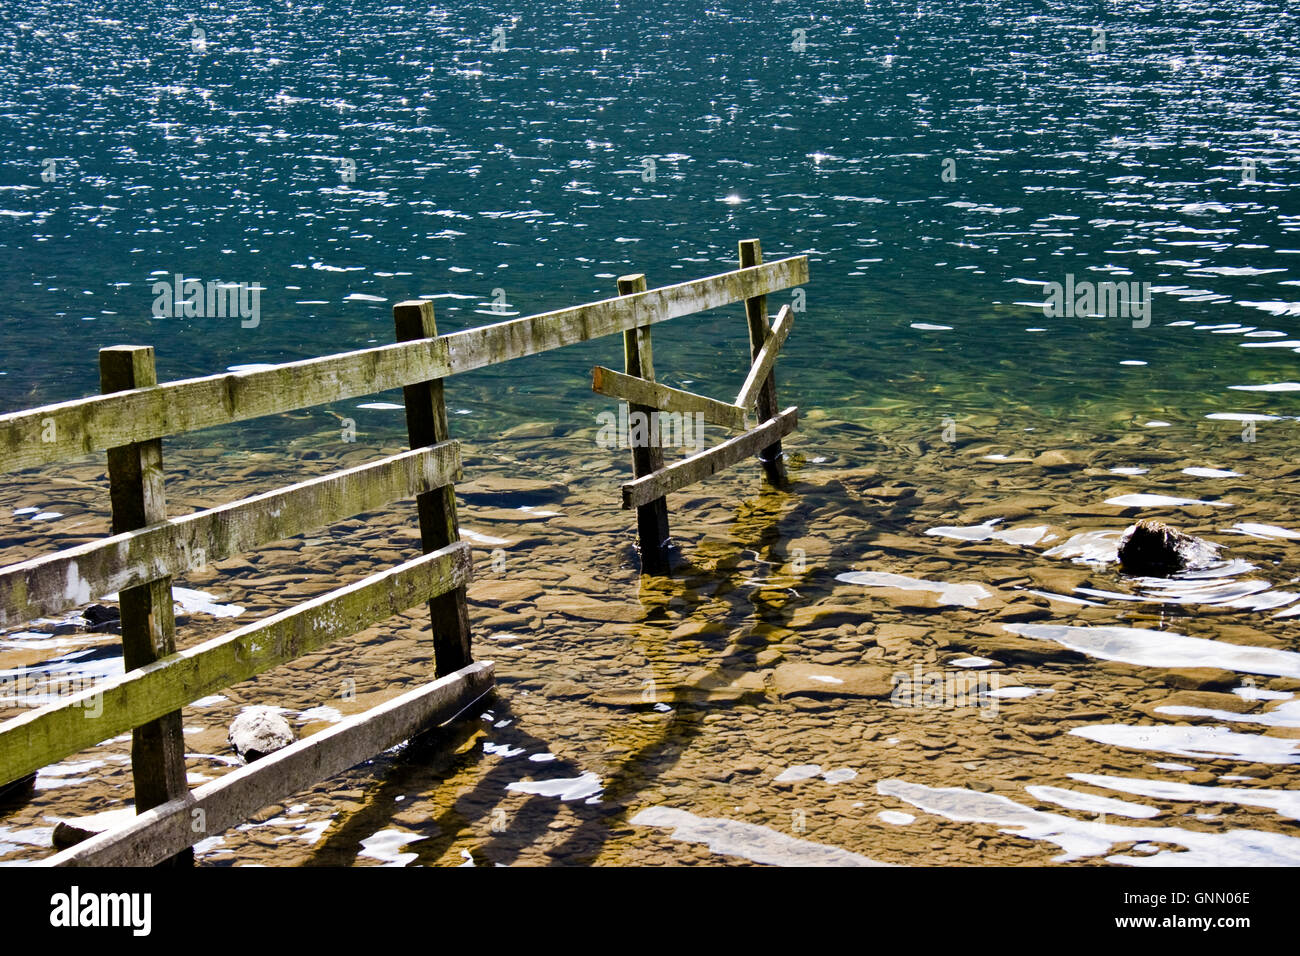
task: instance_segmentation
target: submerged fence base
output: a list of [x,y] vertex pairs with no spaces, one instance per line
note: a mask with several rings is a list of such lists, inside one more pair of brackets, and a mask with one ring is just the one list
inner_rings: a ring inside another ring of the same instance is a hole
[[129,825],[97,835],[41,862],[47,866],[150,866],[163,861],[198,842],[235,826],[263,807],[275,803],[370,758],[422,731],[450,720],[492,689],[495,669],[491,662],[477,662],[411,691],[230,773],[185,795],[139,814]]

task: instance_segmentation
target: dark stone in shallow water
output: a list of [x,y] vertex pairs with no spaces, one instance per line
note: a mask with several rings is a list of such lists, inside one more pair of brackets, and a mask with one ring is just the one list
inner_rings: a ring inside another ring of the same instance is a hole
[[1218,546],[1193,537],[1157,521],[1143,520],[1128,528],[1121,539],[1118,550],[1119,563],[1124,571],[1133,575],[1163,577],[1182,570],[1206,567],[1218,558]]

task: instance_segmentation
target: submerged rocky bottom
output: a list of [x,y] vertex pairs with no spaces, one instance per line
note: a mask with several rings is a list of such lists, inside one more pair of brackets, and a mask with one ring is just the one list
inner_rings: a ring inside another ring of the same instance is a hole
[[[1289,493],[1297,472],[1289,442],[1241,443],[1231,422],[1157,430],[1116,423],[1070,430],[1045,418],[1022,431],[971,418],[946,442],[935,424],[893,409],[812,412],[786,442],[793,484],[787,493],[763,488],[757,467],[740,466],[668,499],[680,566],[671,578],[638,579],[633,517],[616,506],[627,453],[597,447],[589,432],[466,445],[461,527],[476,549],[476,578],[470,589],[477,658],[496,661],[499,690],[477,713],[292,798],[196,848],[199,865],[792,864],[863,865],[1294,865],[1300,862],[1300,645],[1300,565]],[[424,611],[411,612],[185,709],[191,783],[215,778],[237,764],[225,731],[244,705],[280,706],[300,737],[428,679],[433,667]],[[410,502],[213,566],[178,583],[194,591],[179,637],[183,647],[415,555],[419,543]],[[56,820],[123,808],[130,799],[129,738],[121,737],[41,771],[32,800],[0,810],[0,863],[23,863],[47,855]],[[398,450],[321,444],[274,454],[169,448],[169,503],[178,514]],[[6,562],[105,532],[101,463],[20,476],[0,494]],[[38,622],[0,635],[1,715],[11,717],[51,689],[16,684],[24,667],[87,680],[121,671],[113,634]],[[1120,533],[1139,517],[1153,517],[1224,547],[1216,564],[1169,578],[1129,578],[1113,561]]]

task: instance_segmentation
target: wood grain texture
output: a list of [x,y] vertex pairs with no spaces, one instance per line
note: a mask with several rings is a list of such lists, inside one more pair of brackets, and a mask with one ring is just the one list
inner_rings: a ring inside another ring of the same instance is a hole
[[264,544],[296,536],[361,513],[378,510],[397,500],[447,485],[458,476],[461,466],[459,442],[446,442],[414,450],[254,496],[0,568],[0,627],[64,611],[110,594],[245,552]]
[[622,486],[624,509],[636,507],[694,483],[746,458],[797,428],[797,407],[790,407],[775,417],[749,431]]
[[493,662],[479,662],[413,690],[231,772],[181,798],[140,814],[129,825],[96,835],[39,863],[44,866],[147,866],[240,823],[261,808],[273,804],[364,761],[428,728],[452,719],[492,689],[494,676]]

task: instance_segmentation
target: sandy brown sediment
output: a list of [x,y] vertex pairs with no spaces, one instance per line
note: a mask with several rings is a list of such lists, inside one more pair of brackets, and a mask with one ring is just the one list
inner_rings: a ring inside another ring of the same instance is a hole
[[[1156,800],[1079,784],[1070,773],[1168,780],[1195,785],[1284,790],[1295,787],[1295,766],[1240,757],[1188,757],[1099,743],[1069,731],[1102,724],[1225,726],[1223,718],[1162,714],[1158,706],[1191,707],[1247,718],[1272,712],[1279,702],[1228,694],[1247,674],[1105,661],[1005,630],[1007,625],[1042,623],[1158,629],[1244,645],[1297,651],[1297,619],[1274,619],[1274,610],[1096,600],[1094,607],[1031,593],[1071,596],[1075,587],[1129,593],[1133,585],[1114,570],[1042,554],[1082,531],[1124,529],[1136,512],[1104,501],[1135,490],[1233,501],[1232,509],[1201,505],[1154,512],[1189,532],[1225,543],[1276,591],[1300,574],[1293,541],[1222,534],[1235,521],[1290,526],[1284,449],[1233,448],[1207,434],[1173,440],[1147,432],[1065,433],[1040,420],[1035,433],[963,423],[955,443],[943,442],[934,424],[890,410],[855,410],[859,426],[813,411],[787,443],[794,486],[789,493],[764,490],[756,468],[739,467],[670,498],[670,520],[682,563],[672,579],[639,580],[633,519],[618,507],[617,484],[627,477],[626,453],[598,448],[586,432],[467,445],[460,521],[475,543],[477,577],[470,589],[477,656],[497,661],[499,694],[485,715],[293,797],[201,850],[201,863],[376,865],[409,854],[422,865],[514,864],[744,863],[630,819],[654,804],[761,826],[893,864],[1046,864],[1062,850],[988,822],[948,820],[876,791],[889,778],[998,796],[1088,823],[1098,815],[1041,801],[1026,786],[1052,786],[1148,805],[1159,813],[1124,823],[1219,833],[1246,827],[1294,837],[1295,822],[1271,810],[1224,801]],[[300,736],[327,725],[331,712],[354,713],[430,677],[432,664],[425,612],[414,611],[224,692],[225,701],[185,711],[190,771],[211,779],[229,769],[225,727],[244,704],[284,706]],[[224,562],[177,582],[246,608],[243,623],[415,555],[420,544],[407,503]],[[205,506],[399,450],[351,446],[324,456],[169,453],[174,510]],[[131,798],[125,740],[65,760],[88,767],[41,783],[86,779],[46,790],[0,817],[0,860],[35,859],[49,850],[29,843],[57,817],[105,811]],[[5,521],[6,561],[105,532],[101,466],[61,468],[62,482],[26,474],[0,494],[0,515],[30,505],[66,514],[41,526]],[[987,596],[966,607],[935,591],[836,580],[855,570],[982,588]],[[926,535],[937,526],[970,527],[993,519],[995,531],[1042,526],[1054,540],[1031,544]],[[941,677],[951,704],[895,706],[896,675],[917,675]],[[588,775],[598,779],[599,803],[507,789],[512,785]],[[194,614],[179,631],[183,647],[228,630],[232,622]],[[1252,479],[1192,480],[1178,471],[1209,456]],[[983,685],[1037,691],[1024,698],[961,698],[976,674]],[[1297,728],[1237,722],[1230,729],[1282,741],[1300,736]],[[1254,674],[1255,688],[1280,694],[1300,689],[1296,677]],[[28,665],[45,652],[4,647],[0,668]],[[1152,470],[1139,478],[1108,471],[1135,461]],[[819,767],[806,779],[779,779],[793,767]],[[914,816],[905,826],[880,819],[881,810]],[[953,663],[974,655],[991,663],[974,671]],[[1189,771],[1155,769],[1155,762],[1186,765]]]

